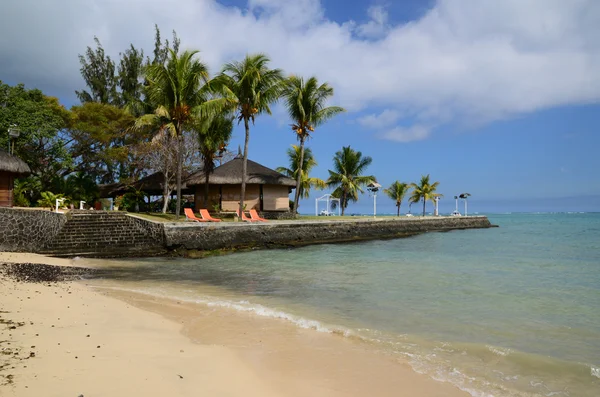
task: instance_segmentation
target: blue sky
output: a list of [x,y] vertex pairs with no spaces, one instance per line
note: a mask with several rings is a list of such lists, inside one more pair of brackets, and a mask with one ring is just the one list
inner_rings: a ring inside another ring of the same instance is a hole
[[[427,174],[440,183],[442,212],[452,211],[454,194],[470,191],[472,211],[535,211],[536,207],[552,211],[600,211],[599,138],[600,112],[600,4],[592,0],[532,0],[528,1],[432,0],[381,1],[305,0],[286,2],[275,0],[147,0],[141,8],[137,0],[89,3],[72,0],[50,0],[42,4],[32,0],[0,5],[7,22],[0,26],[0,53],[10,55],[0,59],[0,79],[12,83],[21,82],[59,97],[67,107],[77,103],[73,90],[83,88],[77,57],[97,35],[114,59],[131,42],[151,53],[154,22],[159,24],[164,34],[176,28],[185,48],[200,49],[202,58],[215,73],[224,62],[255,52],[267,52],[274,67],[305,76],[315,75],[337,90],[332,103],[346,107],[348,112],[318,129],[309,143],[319,164],[313,175],[325,179],[334,153],[346,144],[374,158],[369,170],[385,187],[396,180],[412,182]],[[251,131],[250,158],[272,168],[287,164],[285,150],[295,142],[283,107],[275,105],[273,116],[260,116]],[[348,212],[368,212],[373,202],[367,195],[349,207]],[[235,150],[243,141],[244,133],[238,126],[230,147]],[[379,210],[392,213],[393,203],[379,195]],[[314,210],[313,200],[301,203],[303,213]],[[19,41],[5,39],[16,31],[21,32]],[[168,10],[177,6],[177,16]]]

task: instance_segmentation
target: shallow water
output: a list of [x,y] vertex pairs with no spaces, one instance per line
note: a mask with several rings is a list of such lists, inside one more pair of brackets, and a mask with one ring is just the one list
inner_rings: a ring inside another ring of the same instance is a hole
[[432,233],[404,239],[335,245],[322,245],[290,250],[256,251],[195,260],[154,259],[124,262],[124,266],[104,275],[124,288],[220,307],[252,312],[257,315],[282,318],[301,326],[361,339],[375,349],[408,360],[415,370],[455,384],[476,396],[599,396],[600,390],[600,214],[510,214],[489,216],[491,221],[502,226],[495,229]]

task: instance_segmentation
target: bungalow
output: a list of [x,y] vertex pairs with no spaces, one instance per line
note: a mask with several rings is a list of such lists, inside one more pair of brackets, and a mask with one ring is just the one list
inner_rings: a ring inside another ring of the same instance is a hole
[[13,203],[13,199],[14,179],[23,176],[30,175],[31,171],[28,165],[24,161],[17,157],[8,153],[4,150],[0,149],[0,207],[12,207]]
[[[282,212],[289,211],[289,195],[296,186],[296,181],[286,176],[253,161],[247,160],[247,175],[245,197],[244,201],[246,208],[264,212]],[[213,209],[216,205],[222,211],[236,211],[239,205],[241,188],[243,160],[240,156],[216,168],[209,176],[208,209]],[[199,171],[186,178],[186,186],[194,192],[196,210],[205,208],[204,204],[205,184],[205,175],[204,171]]]

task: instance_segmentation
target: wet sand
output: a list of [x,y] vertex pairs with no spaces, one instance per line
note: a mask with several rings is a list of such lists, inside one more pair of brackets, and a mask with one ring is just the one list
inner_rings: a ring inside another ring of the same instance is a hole
[[[0,348],[0,396],[102,396],[106,395],[185,396],[365,396],[468,396],[452,385],[438,382],[416,373],[404,362],[368,348],[363,342],[301,328],[277,319],[267,319],[222,308],[210,308],[204,305],[179,302],[140,294],[94,287],[94,282],[27,283],[2,276],[0,280],[1,299]],[[0,253],[0,262],[30,262],[66,265],[99,266],[99,262],[84,260],[76,261],[41,257],[37,255]]]

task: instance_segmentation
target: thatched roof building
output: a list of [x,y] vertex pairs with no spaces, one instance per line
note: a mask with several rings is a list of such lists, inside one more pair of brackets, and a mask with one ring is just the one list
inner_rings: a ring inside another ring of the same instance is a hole
[[[128,183],[119,182],[110,184],[99,185],[100,197],[116,197],[135,190],[140,190],[149,195],[156,196],[161,196],[163,193],[163,189],[164,177],[162,172],[157,172],[134,182]],[[187,187],[185,181],[187,176],[184,172],[182,184],[182,194],[191,194],[192,190]]]
[[31,173],[30,167],[24,161],[17,157],[8,153],[8,152],[0,148],[0,172],[5,172],[10,173],[16,176],[25,176]]
[[[248,159],[247,162],[247,184],[270,185],[279,185],[291,187],[296,187],[296,181],[267,167]],[[209,181],[210,185],[241,185],[242,179],[243,158],[236,158],[218,167],[210,174]],[[188,187],[192,187],[196,185],[203,185],[205,182],[205,175],[203,171],[198,171],[185,180]]]
[[[241,189],[243,161],[242,157],[238,157],[218,167],[209,175],[208,200],[205,204],[205,173],[201,171],[196,172],[186,179],[187,188],[195,189],[195,209],[205,208],[210,210],[218,207],[222,211],[235,211],[239,206]],[[247,208],[265,212],[282,212],[289,211],[289,195],[296,186],[295,180],[253,161],[247,160],[247,177],[244,201]]]
[[8,153],[4,150],[0,148],[0,207],[11,207],[13,204],[13,200],[14,178],[29,175],[31,172],[30,167],[24,161],[17,157]]

